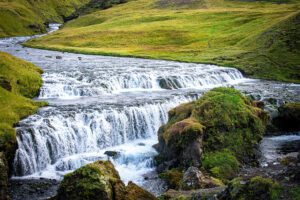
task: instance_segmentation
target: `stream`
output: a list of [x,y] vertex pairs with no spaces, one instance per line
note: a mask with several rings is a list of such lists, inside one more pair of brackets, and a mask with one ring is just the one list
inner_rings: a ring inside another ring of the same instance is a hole
[[[42,108],[35,114],[19,122],[16,128],[18,146],[15,157],[12,181],[13,199],[44,199],[55,195],[58,184],[64,175],[84,165],[100,159],[110,159],[115,166],[124,182],[132,181],[156,195],[164,192],[164,183],[157,178],[153,157],[158,153],[151,147],[158,142],[157,135],[158,128],[168,120],[168,110],[182,103],[197,99],[206,91],[217,86],[232,86],[255,99],[265,101],[267,110],[276,115],[275,108],[287,101],[300,101],[300,85],[294,84],[245,78],[237,69],[203,64],[185,63],[169,61],[87,55],[35,49],[24,47],[20,44],[33,37],[14,37],[0,40],[0,49],[13,55],[31,62],[42,68],[45,72],[42,76],[44,82],[39,95],[36,99],[49,102],[49,106]],[[289,149],[288,153],[299,150],[300,137],[298,132],[290,135],[264,138],[261,145],[262,155],[261,166],[271,162],[276,162],[277,157],[287,152],[280,148],[286,144],[298,143],[293,149]],[[105,154],[106,150],[116,152],[117,156],[109,157]],[[58,25],[52,24],[50,31],[57,31]]]

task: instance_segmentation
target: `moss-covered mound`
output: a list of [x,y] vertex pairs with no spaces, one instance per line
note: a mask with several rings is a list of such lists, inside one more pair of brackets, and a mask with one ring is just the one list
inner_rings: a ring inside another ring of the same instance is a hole
[[72,173],[66,175],[59,188],[58,193],[55,199],[62,200],[126,200],[154,200],[156,199],[153,195],[131,182],[129,183],[127,187],[124,184],[120,179],[119,175],[110,161],[97,161],[97,162],[84,166],[78,169]]
[[269,200],[274,200],[279,199],[279,194],[280,196],[281,189],[278,183],[274,182],[270,179],[257,176],[258,177],[254,177],[249,180],[242,180],[241,178],[237,178],[231,181],[228,185],[228,186],[227,190],[223,193],[219,199],[224,200],[240,200],[244,199],[251,200],[262,200],[260,199]]
[[12,56],[6,53],[0,52],[0,152],[1,156],[0,161],[3,165],[0,170],[3,175],[0,175],[2,198],[4,194],[7,187],[3,185],[7,180],[9,167],[5,163],[12,163],[16,145],[16,135],[14,125],[23,118],[36,112],[39,107],[46,104],[39,102],[35,102],[30,99],[38,95],[42,82],[41,76],[42,70],[36,67],[35,65]]
[[159,144],[156,146],[160,154],[157,160],[160,165],[159,169],[164,169],[176,167],[181,167],[186,168],[190,166],[202,167],[215,177],[225,180],[233,177],[238,170],[240,165],[245,163],[250,164],[255,163],[257,154],[256,148],[265,131],[265,126],[269,118],[266,112],[257,107],[247,98],[238,91],[232,88],[222,88],[214,89],[206,93],[199,100],[178,106],[169,112],[169,119],[168,123],[159,129]]
[[273,118],[273,123],[279,130],[284,131],[299,131],[300,129],[300,102],[296,102],[298,103],[289,103],[282,106],[278,108],[279,114],[274,120]]

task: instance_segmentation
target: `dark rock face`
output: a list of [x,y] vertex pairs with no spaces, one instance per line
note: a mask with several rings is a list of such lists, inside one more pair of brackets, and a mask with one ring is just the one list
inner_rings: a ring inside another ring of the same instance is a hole
[[279,113],[278,117],[274,118],[273,120],[273,124],[281,131],[299,131],[300,129],[300,103],[288,103],[278,108]]
[[190,190],[204,188],[210,188],[218,186],[219,185],[215,184],[213,180],[203,174],[198,168],[194,167],[189,167],[185,173],[183,175],[182,183],[181,188],[184,190]]
[[12,86],[11,86],[9,81],[7,81],[4,77],[0,77],[0,87],[1,87],[5,89],[8,91],[12,91]]
[[7,163],[4,155],[3,152],[0,152],[0,199],[2,200],[6,200],[11,198],[9,198],[8,189],[8,172]]
[[157,200],[154,196],[133,183],[129,183],[127,187],[124,184],[120,179],[119,175],[110,161],[97,161],[97,162],[84,166],[78,169],[72,173],[66,175],[59,188],[58,194],[54,199],[63,200],[128,200],[134,200],[138,199],[143,200]]
[[107,152],[103,153],[109,157],[116,157],[120,156],[120,153],[116,151],[105,151]]

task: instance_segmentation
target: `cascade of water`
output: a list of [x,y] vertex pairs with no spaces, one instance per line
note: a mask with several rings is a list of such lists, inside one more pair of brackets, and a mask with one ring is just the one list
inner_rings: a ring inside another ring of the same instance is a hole
[[[72,155],[99,151],[105,148],[122,144],[139,139],[155,138],[158,127],[167,121],[167,111],[178,104],[192,100],[192,97],[176,97],[174,99],[159,103],[136,106],[114,107],[88,106],[78,107],[78,105],[65,107],[53,107],[42,109],[39,113],[24,120],[20,123],[22,125],[17,130],[18,149],[17,149],[14,163],[15,169],[15,175],[22,176],[39,172],[47,168],[47,166],[55,164],[58,160]],[[80,163],[70,164],[70,160],[61,162],[57,170],[68,170],[75,169],[85,163],[78,161]]]

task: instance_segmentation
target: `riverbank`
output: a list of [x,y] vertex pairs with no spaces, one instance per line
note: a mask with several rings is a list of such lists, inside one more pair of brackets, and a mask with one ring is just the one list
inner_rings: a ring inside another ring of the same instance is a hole
[[300,27],[299,2],[295,1],[278,3],[257,1],[253,2],[229,1],[191,1],[190,3],[170,4],[162,0],[158,1],[154,0],[149,1],[140,0],[128,2],[102,11],[97,11],[66,23],[62,29],[55,33],[42,38],[32,40],[25,45],[31,47],[79,53],[105,55],[137,57],[199,63],[208,63],[236,67],[249,77],[261,78],[265,79],[299,83],[299,48],[297,44]]

